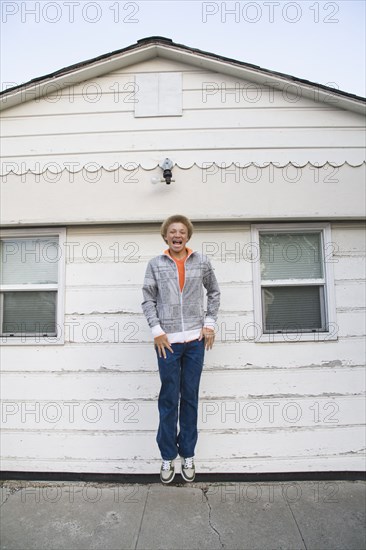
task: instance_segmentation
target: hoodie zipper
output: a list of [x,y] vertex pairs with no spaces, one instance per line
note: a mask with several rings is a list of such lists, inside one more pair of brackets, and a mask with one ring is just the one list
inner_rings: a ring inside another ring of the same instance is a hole
[[[172,262],[173,260],[176,270],[178,287],[180,299],[181,312],[182,332],[185,332],[183,316],[183,291],[185,286],[186,280],[186,270],[185,273],[184,284],[182,290],[180,290],[179,279],[179,273],[177,265],[175,261],[167,254],[166,254],[169,258]],[[186,262],[193,252],[189,253],[191,254],[188,254],[184,262],[184,267],[186,266]]]
[[[183,293],[186,281],[186,262],[189,256],[188,254],[184,262],[184,276],[185,274],[184,280],[184,284],[182,289],[180,292],[181,315],[182,327],[184,333],[185,331],[183,316]],[[179,275],[178,268],[176,264],[176,262],[174,262],[176,266],[178,282],[178,287],[180,291],[179,280]]]

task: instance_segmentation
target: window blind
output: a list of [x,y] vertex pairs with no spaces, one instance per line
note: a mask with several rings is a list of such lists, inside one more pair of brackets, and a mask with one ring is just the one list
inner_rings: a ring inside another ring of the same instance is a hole
[[314,285],[310,286],[288,286],[262,287],[262,296],[264,327],[265,332],[290,332],[320,330],[325,330],[324,321],[322,318],[322,309],[324,312],[324,296],[323,287],[319,285]]
[[1,240],[1,272],[0,279],[2,284],[39,284],[52,283],[57,284],[58,280],[58,266],[59,254],[58,241],[56,238],[44,237],[39,238],[7,239]]
[[19,333],[24,334],[28,333],[45,334],[56,334],[56,297],[57,293],[54,291],[23,291],[19,292],[5,292],[3,302],[3,333]]
[[272,233],[262,233],[260,236],[260,260],[261,276],[262,280],[289,279],[300,279],[323,278],[323,271],[322,267],[323,263],[320,233]]

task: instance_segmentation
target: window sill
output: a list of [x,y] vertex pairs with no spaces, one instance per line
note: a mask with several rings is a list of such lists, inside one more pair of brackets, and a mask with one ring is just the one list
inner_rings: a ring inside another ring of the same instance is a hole
[[313,332],[311,333],[289,333],[263,334],[256,339],[254,343],[274,343],[281,342],[285,343],[308,342],[314,342],[337,341],[338,339],[337,332]]

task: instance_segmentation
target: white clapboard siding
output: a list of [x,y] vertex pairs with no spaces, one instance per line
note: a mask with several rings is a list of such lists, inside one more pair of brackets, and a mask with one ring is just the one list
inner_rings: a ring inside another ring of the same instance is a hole
[[[346,426],[365,423],[364,395],[350,397],[329,395],[318,395],[311,397],[253,397],[249,399],[214,399],[202,398],[199,403],[198,420],[198,430],[231,430],[244,429],[252,431],[258,429],[302,427],[319,427]],[[25,426],[27,430],[37,431],[42,430],[50,431],[87,430],[102,432],[107,431],[155,431],[158,423],[158,411],[155,400],[143,400],[139,399],[127,400],[68,400],[41,399],[43,400],[3,400],[2,413],[2,422],[3,430],[14,430],[23,431]]]
[[[141,285],[136,284],[124,285],[120,285],[116,284],[108,286],[87,285],[89,286],[77,285],[69,288],[66,305],[66,313],[71,315],[77,312],[80,314],[92,314],[96,312],[105,313],[116,313],[117,311],[124,313],[141,312],[140,305],[143,299]],[[250,283],[223,283],[220,285],[221,295],[221,312],[231,311],[238,313],[246,309],[252,310],[253,292],[252,287]],[[355,292],[355,300],[358,300],[358,296]],[[349,304],[346,301],[344,307]]]
[[[142,314],[134,316],[121,314],[117,315],[99,315],[74,315],[65,317],[65,339],[69,342],[82,344],[86,342],[97,343],[116,343],[120,342],[129,343],[148,343],[151,338],[151,333]],[[252,312],[245,312],[239,315],[222,314],[219,323],[217,323],[216,332],[217,339],[225,343],[252,340],[256,333]],[[362,337],[365,333],[365,309],[363,305],[357,310],[337,310],[337,323],[331,333],[341,337]],[[284,341],[297,340],[298,335],[284,337]],[[317,342],[318,334],[314,333],[314,341]]]
[[[270,165],[264,168],[219,167],[211,164],[215,158],[209,154],[205,158],[208,166],[204,169],[194,166],[188,170],[175,167],[173,171],[173,182],[168,186],[164,182],[152,183],[152,177],[162,178],[162,169],[144,170],[135,163],[130,171],[126,170],[69,173],[66,169],[61,173],[10,175],[3,179],[1,193],[2,197],[1,212],[2,223],[15,226],[20,218],[24,224],[43,225],[68,224],[116,224],[150,222],[160,221],[177,208],[177,204],[185,204],[185,214],[194,220],[210,221],[255,220],[348,219],[365,217],[365,164],[359,167],[352,167],[346,164],[340,167],[333,167],[328,164],[319,169],[308,164],[306,159],[303,167],[286,166],[281,168]],[[120,249],[121,258],[142,254],[131,247],[126,250]],[[239,159],[234,151],[228,150],[229,165]],[[50,154],[51,170],[56,169],[60,166]],[[156,163],[166,156],[166,151],[156,155]],[[95,158],[90,154],[90,160],[95,169]],[[77,245],[75,251],[80,254],[80,249]],[[213,241],[208,234],[207,241]],[[114,246],[112,239],[108,246]]]
[[357,308],[361,305],[366,303],[366,285],[364,285],[362,281],[355,281],[350,280],[346,281],[338,282],[337,281],[336,286],[337,304],[338,308]]
[[[49,472],[158,473],[160,456],[155,440],[158,418],[157,402],[160,384],[153,338],[141,310],[142,284],[147,262],[166,247],[159,234],[160,220],[182,209],[197,224],[189,247],[209,255],[223,294],[213,350],[206,352],[200,392],[199,421],[200,434],[196,450],[197,465],[201,472],[239,472],[348,471],[364,469],[365,429],[365,227],[359,220],[365,216],[365,118],[344,106],[344,98],[327,95],[321,102],[316,84],[311,97],[304,97],[303,87],[289,82],[282,90],[235,76],[209,70],[214,62],[192,58],[192,65],[168,58],[177,54],[166,49],[159,57],[127,66],[111,63],[112,72],[62,88],[50,80],[25,91],[22,103],[2,111],[2,159],[1,220],[6,227],[32,227],[66,227],[65,273],[63,342],[43,337],[30,346],[9,337],[2,339],[2,466],[4,470]],[[256,342],[254,326],[253,265],[258,259],[251,235],[251,223],[330,220],[332,243],[326,259],[333,267],[336,317],[333,339],[301,341],[285,336],[282,342]],[[135,117],[135,104],[140,99],[136,76],[143,73],[182,73],[182,116]],[[174,161],[172,185],[152,182],[163,175],[158,165],[168,156]],[[40,92],[48,92],[40,99],[34,99]]]
[[[179,123],[180,130],[193,131],[206,129],[233,129],[244,128],[250,130],[254,128],[267,130],[272,127],[280,128],[287,131],[294,130],[300,126],[302,130],[310,128],[335,128],[339,131],[343,128],[364,128],[363,120],[355,113],[333,109],[323,110],[308,107],[304,118],[304,110],[295,110],[289,106],[278,110],[253,107],[245,113],[245,117],[240,117],[238,108],[226,108],[224,112],[217,107],[201,111],[199,118],[195,109],[187,109]],[[133,112],[127,103],[122,106],[118,106],[115,112],[100,112],[96,109],[86,115],[79,112],[69,113],[69,108],[65,106],[64,112],[59,115],[58,126],[58,135],[71,135],[93,134],[98,127],[98,134],[107,133],[111,134],[129,132],[132,124]],[[14,139],[19,136],[51,136],[54,115],[45,113],[44,114],[30,117],[25,116],[7,117],[2,121],[2,130],[5,135]],[[169,116],[165,121],[158,117],[151,118],[136,118],[133,122],[133,131],[150,133],[163,130],[172,132],[177,129],[177,119]]]
[[[253,345],[253,341],[243,340],[228,342],[216,341],[214,351],[208,352],[205,357],[205,372],[234,370],[255,372],[261,370],[288,368],[293,369],[304,368],[303,377],[312,377],[312,368],[333,369],[339,369],[342,373],[344,367],[349,365],[355,368],[363,368],[364,360],[364,336],[360,337],[339,337],[337,341],[329,341],[324,344],[317,342],[300,343],[288,341],[278,344]],[[52,339],[40,339],[40,345],[26,346],[3,346],[2,355],[3,368],[8,372],[20,372],[31,376],[36,372],[48,373],[52,364],[52,372],[57,373],[69,370],[71,365],[75,372],[115,372],[119,374],[126,372],[157,372],[156,356],[152,343],[131,343],[127,342],[105,343],[94,343],[86,341],[78,344],[66,342],[63,346],[47,345]]]
[[[365,383],[365,373],[361,367],[345,367],[341,369],[314,368],[310,370],[304,370],[300,368],[244,370],[226,368],[221,371],[217,370],[212,372],[205,370],[202,376],[201,397],[211,399],[246,399],[261,396],[272,398],[283,395],[293,397],[305,395],[345,395],[360,394]],[[59,399],[62,395],[64,401],[79,400],[92,400],[104,398],[110,400],[157,399],[160,386],[159,378],[156,372],[87,372],[81,373],[71,371],[52,373],[15,373],[4,374],[2,396],[10,400],[37,400],[47,398],[53,401]]]
[[[223,128],[210,133],[205,129],[198,129],[193,132],[189,129],[181,129],[176,132],[159,130],[159,148],[165,150],[198,150],[204,147],[206,151],[213,151],[217,149],[234,151],[244,149],[261,149],[269,151],[273,149],[292,149],[291,143],[296,139],[296,143],[299,149],[328,149],[330,159],[335,160],[331,150],[342,148],[345,140],[344,131],[340,129],[305,128],[283,129],[279,132],[277,128],[243,128],[227,129]],[[69,154],[76,154],[80,155],[96,153],[95,163],[99,156],[117,149],[121,151],[134,149],[136,152],[156,150],[156,132],[144,133],[129,131],[119,131],[112,134],[105,133],[69,135],[61,134],[43,135],[33,139],[31,145],[29,136],[17,136],[4,140],[3,151],[4,157],[11,158],[55,154],[58,150],[62,155]],[[347,141],[349,148],[363,149],[365,145],[365,128],[358,128],[347,132]],[[136,163],[140,158],[136,155]],[[214,153],[210,153],[214,159]]]
[[[112,258],[108,258],[104,262],[100,261],[93,263],[86,261],[75,262],[68,266],[67,281],[70,285],[77,284],[81,286],[86,283],[88,286],[102,284],[104,285],[115,285],[123,280],[130,284],[140,284],[143,279],[147,262],[149,258],[141,258],[141,261],[128,263],[123,262],[119,263],[115,263]],[[222,282],[227,283],[234,281],[241,283],[248,282],[251,270],[251,265],[246,262],[222,262],[218,259],[212,258],[211,263],[220,276]],[[165,249],[165,243],[158,243],[159,248]]]
[[[319,102],[318,88],[314,87],[313,98],[303,97],[300,86],[294,83],[287,86],[283,91],[241,79],[204,71],[191,72],[190,67],[172,67],[167,71],[158,66],[156,60],[146,64],[146,71],[139,71],[136,65],[130,73],[114,73],[60,89],[53,83],[40,84],[40,89],[50,92],[41,99],[35,99],[32,106],[33,116],[54,115],[65,115],[69,112],[76,114],[83,112],[114,112],[133,111],[137,93],[135,75],[139,72],[182,72],[183,78],[184,104],[185,109],[210,110],[217,107],[219,110],[240,109],[252,110],[257,108],[274,109],[289,109],[295,114],[304,109],[311,111],[315,109],[319,111],[319,116],[326,111],[336,110],[339,105],[339,98],[329,95],[329,99]],[[29,113],[29,108],[20,105],[4,111],[4,119],[23,116]],[[357,125],[360,118],[344,111],[344,116]],[[29,90],[24,93],[24,99],[33,99],[35,93]]]
[[[355,254],[362,255],[365,251],[366,245],[364,232],[361,230],[365,228],[365,222],[361,222],[357,225],[354,221],[348,224],[344,222],[340,223],[334,222],[332,225],[332,231],[333,241],[337,246],[334,252],[335,256],[339,254],[351,256]],[[355,232],[355,228],[360,230]]]
[[339,256],[335,259],[340,260],[333,264],[333,268],[335,275],[336,280],[348,281],[354,279],[360,280],[364,279],[365,275],[365,259],[361,255],[353,256]]
[[[289,434],[287,429],[263,430],[261,438],[258,432],[251,430],[236,430],[231,433],[217,431],[215,436],[210,438],[208,433],[203,431],[202,436],[206,441],[206,446],[200,445],[200,453],[201,459],[219,459],[222,455],[222,446],[216,444],[224,441],[226,450],[235,458],[256,456],[260,457],[289,459],[301,452],[307,457],[320,456],[326,458],[328,454],[333,454],[339,451],[346,453],[351,450],[361,455],[365,441],[362,427],[354,427],[346,426],[337,428],[322,426],[316,429],[312,428],[300,428],[292,431],[290,453],[287,445]],[[65,433],[49,430],[44,436],[48,443],[45,453],[41,443],[40,434],[29,432],[22,432],[21,442],[31,450],[31,456],[35,458],[45,458],[60,459],[60,450],[72,459],[93,458],[97,460],[104,459],[134,459],[134,457],[152,459],[156,458],[154,437],[152,433],[144,431],[132,433],[119,431],[101,434],[90,429],[90,434],[74,431],[69,431]],[[19,444],[19,432],[6,432],[3,437],[9,450],[9,456],[13,456]]]
[[[269,458],[253,457],[237,458],[233,456],[230,460],[220,459],[204,459],[196,458],[197,471],[201,473],[276,473],[333,471],[344,471],[344,457],[333,455],[324,460],[324,457],[312,456],[304,456],[290,457],[291,460],[273,457]],[[132,474],[143,471],[147,474],[155,474],[159,471],[161,463],[160,459],[142,460],[138,458],[131,459],[80,460],[69,458],[67,462],[63,459],[39,458],[16,459],[9,457],[2,461],[3,471],[11,471],[15,469],[19,471],[46,472],[59,472],[64,473],[85,472],[98,474],[111,472],[115,473]],[[360,467],[360,453],[348,453],[347,458],[347,471],[358,471]],[[205,444],[205,433],[196,448],[200,453],[200,447]],[[220,446],[226,442],[217,439],[212,444]],[[96,497],[92,495],[88,499]]]
[[[364,117],[337,107],[338,99],[329,97],[329,101],[319,102],[315,86],[313,99],[302,97],[300,86],[290,84],[282,91],[222,74],[199,71],[194,67],[161,59],[157,59],[56,91],[47,96],[4,110],[3,148],[3,171],[9,171],[11,162],[17,165],[16,173],[20,173],[22,160],[31,170],[40,171],[34,163],[38,161],[44,167],[50,160],[62,167],[70,162],[78,162],[80,166],[93,162],[109,168],[122,160],[149,167],[159,164],[161,154],[173,156],[178,165],[202,164],[208,159],[214,162],[230,162],[227,153],[238,155],[236,160],[243,162],[327,162],[358,164],[364,160]],[[134,75],[143,72],[178,72],[183,74],[183,115],[171,117],[135,118],[134,107],[139,97]],[[158,152],[156,138],[157,130],[159,134]],[[243,149],[251,154],[243,157]]]
[[[65,315],[65,340],[76,344],[91,343],[107,343],[115,344],[120,342],[133,344],[148,343],[151,339],[151,332],[142,313],[133,315],[120,312],[116,314],[105,314],[99,313],[92,315]],[[216,326],[216,335],[218,340],[227,343],[253,340],[256,333],[252,310],[237,314],[221,314],[220,319]],[[337,311],[337,322],[332,332],[339,337],[362,337],[365,333],[365,306],[360,306],[357,310],[351,308]],[[299,336],[295,335],[284,337],[284,341],[297,340]],[[315,343],[318,337],[315,332],[313,336]],[[10,336],[6,339],[11,340]]]
[[[217,431],[213,437],[209,432],[201,430],[201,436],[197,446],[199,465],[203,464],[201,471],[210,471],[225,472],[228,461],[222,460],[222,450],[226,449],[231,458],[229,470],[238,472],[275,471],[283,472],[320,469],[321,465],[323,470],[346,469],[345,462],[349,456],[351,469],[359,469],[362,462],[364,441],[364,431],[362,427],[345,427],[335,428],[301,428],[291,431],[291,442],[289,442],[289,430],[284,429],[264,431],[237,430],[232,432]],[[16,463],[13,457],[18,452],[19,442],[28,450],[30,461],[35,471],[46,471],[52,466],[52,471],[74,471],[135,473],[137,469],[155,473],[158,467],[156,456],[154,434],[149,432],[119,432],[100,434],[96,432],[55,432],[49,431],[43,434],[25,431],[19,438],[19,431],[3,433],[2,440],[9,453],[3,463],[3,467],[11,469],[11,465],[18,464],[18,469],[22,470],[29,465],[21,461]],[[67,461],[61,461],[60,455],[68,457]]]
[[[317,110],[320,117],[328,111],[333,111],[339,109],[339,98],[329,96],[329,100],[318,102],[319,95],[316,86],[312,98],[304,98],[298,84],[291,84],[283,91],[238,78],[234,79],[228,76],[210,72],[186,72],[178,68],[167,71],[158,70],[155,62],[150,62],[150,71],[142,72],[183,72],[183,105],[185,110],[197,110],[208,111],[215,109],[226,112],[231,109],[248,111],[263,109],[267,112],[272,111],[274,116],[279,116],[276,109],[292,112],[296,118],[304,110],[309,111],[315,122],[315,115],[312,111]],[[138,73],[137,69],[128,74],[114,73],[77,84],[61,89],[54,83],[40,85],[40,89],[51,92],[45,96],[32,101],[32,116],[66,116],[70,113],[77,115],[84,113],[133,112],[138,90],[135,77]],[[29,115],[29,108],[24,104],[4,110],[3,116],[5,120]],[[335,115],[339,120],[348,121],[347,126],[359,125],[363,118],[343,111],[343,114]],[[36,93],[29,90],[24,93],[24,99],[32,100]],[[160,124],[157,120],[152,124]],[[315,125],[319,125],[319,119]]]

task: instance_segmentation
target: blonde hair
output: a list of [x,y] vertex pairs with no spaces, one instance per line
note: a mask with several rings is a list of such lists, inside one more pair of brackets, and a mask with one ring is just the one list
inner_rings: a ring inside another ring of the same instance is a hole
[[192,222],[186,217],[182,215],[177,214],[169,217],[162,223],[160,230],[160,232],[165,242],[167,242],[166,237],[167,232],[170,225],[174,223],[181,223],[186,226],[188,233],[188,240],[190,239],[193,233],[194,229]]

